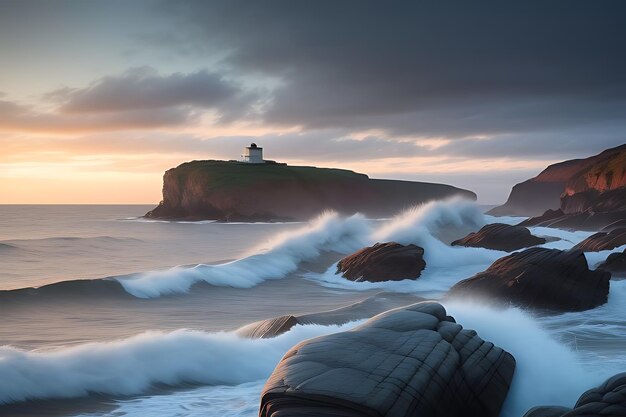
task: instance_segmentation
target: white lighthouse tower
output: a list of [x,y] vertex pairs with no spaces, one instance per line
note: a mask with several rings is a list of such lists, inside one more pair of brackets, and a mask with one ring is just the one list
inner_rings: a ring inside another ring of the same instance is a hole
[[247,163],[256,164],[262,164],[266,162],[263,159],[263,148],[259,147],[254,143],[249,146],[244,148],[244,152],[242,156],[242,161]]

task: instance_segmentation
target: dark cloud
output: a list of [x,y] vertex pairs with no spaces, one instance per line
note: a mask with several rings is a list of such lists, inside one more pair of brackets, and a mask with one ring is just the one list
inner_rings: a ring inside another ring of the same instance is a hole
[[248,2],[226,0],[222,1],[167,2],[163,7],[169,15],[179,17],[181,32],[188,28],[187,37],[201,44],[219,45],[229,53],[223,62],[235,72],[268,74],[282,79],[282,86],[274,91],[272,104],[265,115],[267,122],[316,128],[335,127],[361,128],[374,127],[431,135],[465,136],[479,134],[517,133],[622,118],[626,115],[626,27],[626,3],[618,0],[591,3],[577,0],[542,2],[534,1],[510,3],[495,2],[331,1],[296,1]]
[[85,88],[64,88],[48,93],[45,97],[60,103],[60,112],[70,114],[80,114],[137,111],[186,106],[205,109],[216,109],[222,116],[229,118],[245,116],[257,96],[253,93],[244,91],[234,83],[225,79],[221,75],[203,70],[189,74],[177,73],[161,77],[154,69],[146,67],[131,69],[120,75],[101,78]]
[[51,112],[39,112],[33,107],[4,100],[0,100],[0,131],[12,131],[42,133],[76,133],[92,131],[108,131],[138,129],[148,129],[164,127],[180,126],[191,122],[199,115],[187,109],[182,108],[142,109],[129,110],[122,112],[116,112],[93,114],[62,114]]

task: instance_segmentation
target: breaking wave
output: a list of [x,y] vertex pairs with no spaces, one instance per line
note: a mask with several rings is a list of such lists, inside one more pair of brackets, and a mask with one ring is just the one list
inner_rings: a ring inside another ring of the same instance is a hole
[[131,295],[143,298],[157,297],[166,294],[187,292],[196,282],[206,282],[212,285],[249,288],[269,279],[280,279],[295,271],[301,262],[314,259],[323,251],[335,252],[346,254],[379,241],[396,241],[400,243],[415,243],[425,248],[426,263],[432,267],[490,263],[501,256],[502,252],[472,248],[450,247],[434,236],[447,228],[478,227],[484,224],[483,215],[474,203],[459,199],[428,203],[409,210],[388,221],[380,223],[369,220],[358,214],[344,219],[335,213],[325,213],[310,224],[298,230],[281,234],[261,248],[257,248],[248,256],[229,263],[217,265],[199,265],[189,268],[178,267],[163,271],[147,272],[117,279]]
[[[169,333],[148,332],[127,339],[105,343],[93,343],[52,350],[26,351],[8,347],[0,347],[0,404],[39,399],[84,397],[92,394],[115,396],[129,396],[148,393],[157,383],[175,387],[190,384],[231,387],[235,392],[241,388],[243,396],[249,394],[250,383],[266,379],[287,350],[300,341],[313,337],[350,329],[361,322],[354,322],[339,326],[298,325],[280,336],[270,339],[245,339],[233,333],[209,333],[198,331],[180,330]],[[514,379],[502,412],[501,417],[518,417],[535,405],[555,405],[572,406],[580,394],[614,372],[599,358],[585,367],[579,354],[551,337],[536,318],[521,310],[513,308],[501,310],[474,304],[450,302],[445,305],[449,313],[465,328],[475,329],[481,337],[512,353],[517,363]],[[194,402],[194,393],[185,394],[186,401]],[[256,411],[251,404],[248,411]],[[258,382],[252,391],[258,390]],[[626,360],[622,358],[621,368]]]
[[77,346],[45,351],[27,351],[5,346],[0,349],[0,404],[37,399],[84,397],[91,394],[101,394],[115,396],[129,396],[147,392],[156,384],[175,386],[183,384],[218,385],[235,385],[267,378],[287,350],[302,340],[351,328],[358,322],[340,326],[298,325],[288,332],[273,339],[245,339],[233,333],[209,333],[198,331],[180,330],[169,333],[147,332],[127,339],[105,343],[89,343]]

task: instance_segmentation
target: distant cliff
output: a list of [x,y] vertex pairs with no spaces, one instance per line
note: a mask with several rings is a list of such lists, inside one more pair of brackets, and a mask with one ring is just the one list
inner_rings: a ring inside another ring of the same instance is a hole
[[188,162],[167,171],[163,179],[163,201],[154,209],[146,214],[147,218],[170,219],[214,219],[226,221],[257,221],[306,220],[329,208],[345,215],[359,212],[372,217],[390,216],[402,209],[416,204],[457,195],[472,199],[477,199],[473,192],[442,184],[402,181],[369,179],[366,175],[347,170],[273,164],[250,164],[228,161],[209,160]]
[[503,215],[537,216],[549,209],[560,209],[566,214],[582,213],[587,211],[598,212],[612,212],[620,210],[626,210],[626,143],[588,158],[571,160],[555,164],[548,167],[537,176],[514,186],[506,203],[491,210],[488,214]]

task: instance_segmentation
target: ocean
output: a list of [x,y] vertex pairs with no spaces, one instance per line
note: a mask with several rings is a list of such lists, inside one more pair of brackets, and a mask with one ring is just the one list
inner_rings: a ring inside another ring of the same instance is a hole
[[[495,218],[482,214],[485,208],[464,200],[431,203],[405,211],[390,219],[367,219],[359,215],[344,217],[330,212],[304,223],[237,223],[154,221],[140,218],[152,206],[0,206],[0,416],[256,416],[263,383],[287,349],[303,339],[353,328],[358,322],[335,325],[300,325],[273,339],[249,340],[236,335],[235,330],[254,321],[286,314],[302,314],[339,308],[382,292],[438,299],[457,282],[483,270],[506,253],[492,250],[449,246],[450,241],[491,222],[517,223],[521,218]],[[626,281],[612,280],[608,304],[580,313],[546,314],[511,308],[505,310],[453,300],[442,301],[448,311],[461,324],[514,354],[518,365],[502,417],[518,417],[534,405],[573,405],[581,393],[626,368]],[[353,283],[335,275],[336,263],[342,256],[379,241],[414,243],[424,248],[427,266],[419,280],[381,283]],[[533,234],[558,238],[542,246],[567,250],[592,233],[532,227]],[[610,252],[585,253],[591,268],[595,267]]]

